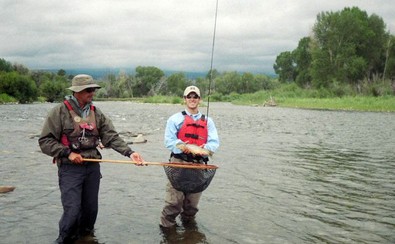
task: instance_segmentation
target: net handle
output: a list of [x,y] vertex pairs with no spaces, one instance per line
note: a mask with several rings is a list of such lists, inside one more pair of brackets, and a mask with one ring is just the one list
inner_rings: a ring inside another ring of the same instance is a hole
[[[192,164],[173,162],[168,163],[156,162],[143,162],[143,165],[149,165],[166,166],[180,168],[200,169],[216,169],[219,167],[215,165],[197,164]],[[99,162],[97,163],[104,162],[112,163],[127,164],[139,164],[139,163],[129,160],[121,160],[101,159],[92,159],[84,158],[83,161],[88,162]]]

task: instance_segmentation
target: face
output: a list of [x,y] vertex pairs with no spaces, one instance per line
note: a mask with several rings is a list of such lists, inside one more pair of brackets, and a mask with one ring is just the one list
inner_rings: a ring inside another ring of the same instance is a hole
[[93,97],[95,94],[96,88],[88,88],[81,91],[74,94],[74,95],[77,99],[79,101],[80,105],[85,106],[87,103],[92,102],[93,98]]
[[188,108],[194,110],[192,109],[197,109],[200,102],[200,98],[196,93],[192,92],[193,93],[190,93],[185,97],[184,98],[186,105]]

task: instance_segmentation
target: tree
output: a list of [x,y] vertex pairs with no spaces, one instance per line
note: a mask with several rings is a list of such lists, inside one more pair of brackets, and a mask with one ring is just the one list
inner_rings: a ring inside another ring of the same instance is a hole
[[13,70],[22,75],[26,75],[29,74],[30,70],[25,66],[24,65],[15,63],[14,65],[13,63]]
[[206,75],[206,79],[210,79],[211,78],[213,80],[221,74],[215,69],[212,69],[211,71],[210,69]]
[[4,59],[0,58],[0,71],[9,72],[11,72],[13,69],[12,64]]
[[258,90],[267,90],[274,89],[275,87],[275,83],[274,85],[273,79],[272,79],[267,76],[262,74],[257,74],[259,75],[255,75],[254,79],[257,86],[259,87]]
[[395,77],[395,36],[391,36],[388,41],[387,43],[386,50],[386,55],[383,75],[383,79],[387,78],[394,79]]
[[242,84],[241,85],[241,90],[237,91],[240,93],[252,93],[258,90],[259,90],[256,83],[255,82],[254,75],[251,73],[247,72],[242,74],[241,79]]
[[235,71],[231,72],[226,72],[221,76],[216,78],[216,92],[226,95],[227,95],[233,92],[238,92],[240,93],[242,85],[242,80],[239,74]]
[[[213,93],[214,91],[214,86],[215,80],[212,80],[211,83],[210,91],[209,90],[209,84],[210,86],[209,80],[202,77],[197,77],[195,81],[195,85],[200,89],[201,95],[203,98],[206,95]],[[187,84],[186,85],[187,87]]]
[[295,82],[301,87],[306,87],[310,86],[311,82],[311,77],[310,73],[312,58],[311,54],[310,45],[311,40],[310,37],[304,37],[299,41],[298,46],[292,53],[292,56],[294,60],[296,66],[295,69]]
[[317,17],[317,21],[313,28],[314,36],[312,43],[312,59],[311,74],[315,85],[319,87],[324,86],[328,87],[331,82],[337,82],[353,84],[357,82],[365,77],[370,78],[374,73],[383,72],[384,44],[389,35],[384,31],[385,26],[383,20],[376,15],[368,16],[366,12],[356,7],[351,8],[345,8],[339,12],[322,12]]
[[60,76],[65,76],[66,75],[66,71],[64,69],[60,69],[59,71],[58,69],[57,75]]
[[363,40],[364,41],[357,51],[357,53],[367,61],[367,68],[366,76],[370,78],[373,76],[384,72],[385,58],[388,41],[390,37],[389,33],[385,31],[386,26],[382,18],[374,14],[368,17],[366,25],[364,28],[367,33]]
[[25,75],[21,75],[14,71],[11,72],[0,74],[0,94],[3,93],[7,94],[15,98],[21,103],[26,103],[35,101],[37,98],[38,90],[34,81]]
[[118,95],[117,97],[127,98],[129,97],[133,97],[133,77],[132,77],[128,75],[124,72],[120,72],[120,73],[117,80],[115,85],[118,91]]
[[[103,93],[103,96],[110,97],[118,97],[120,93],[118,89],[117,83],[117,79],[115,75],[116,74],[107,74],[105,78],[106,84],[105,82],[106,86],[104,87],[102,87],[106,90],[105,94],[102,90],[101,92],[102,95]],[[99,89],[101,90],[103,89]]]
[[282,82],[290,82],[294,81],[295,75],[295,64],[293,58],[292,53],[288,51],[280,53],[277,57],[274,65],[273,66],[275,73],[279,75],[279,80]]
[[35,82],[37,87],[40,87],[42,83],[46,81],[47,80],[47,76],[46,72],[42,71],[32,71],[30,75],[31,77],[34,81]]
[[45,82],[41,84],[40,89],[40,94],[44,97],[45,97],[47,102],[51,102],[60,101],[63,99],[66,94],[66,90],[67,84],[66,84],[61,81],[56,81],[46,80]]
[[184,73],[174,73],[167,78],[167,88],[165,89],[166,93],[166,95],[169,95],[182,96],[187,83],[187,80]]
[[164,75],[163,71],[156,67],[150,66],[142,67],[144,66],[138,66],[136,69],[136,73],[135,77],[137,80],[136,88],[133,90],[135,91],[137,96],[142,96],[149,95],[150,90],[151,91]]

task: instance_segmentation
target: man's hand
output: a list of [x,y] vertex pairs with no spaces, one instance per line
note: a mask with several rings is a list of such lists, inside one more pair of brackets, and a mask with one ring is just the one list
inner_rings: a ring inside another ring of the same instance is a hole
[[76,154],[78,153],[71,152],[69,156],[68,157],[69,160],[76,164],[81,164],[83,163],[83,159],[81,155],[82,154]]
[[133,162],[135,162],[137,166],[138,166],[147,165],[145,164],[144,164],[143,160],[139,153],[135,152],[134,152],[130,155],[130,159],[131,158]]
[[102,149],[106,148],[105,147],[100,141],[98,147],[98,148]]

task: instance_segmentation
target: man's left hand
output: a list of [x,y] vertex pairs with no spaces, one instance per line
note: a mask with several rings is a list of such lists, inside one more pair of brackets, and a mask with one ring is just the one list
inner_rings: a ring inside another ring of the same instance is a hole
[[130,155],[130,159],[131,158],[133,162],[135,162],[137,166],[139,166],[146,165],[143,160],[139,153],[135,152],[134,152]]

